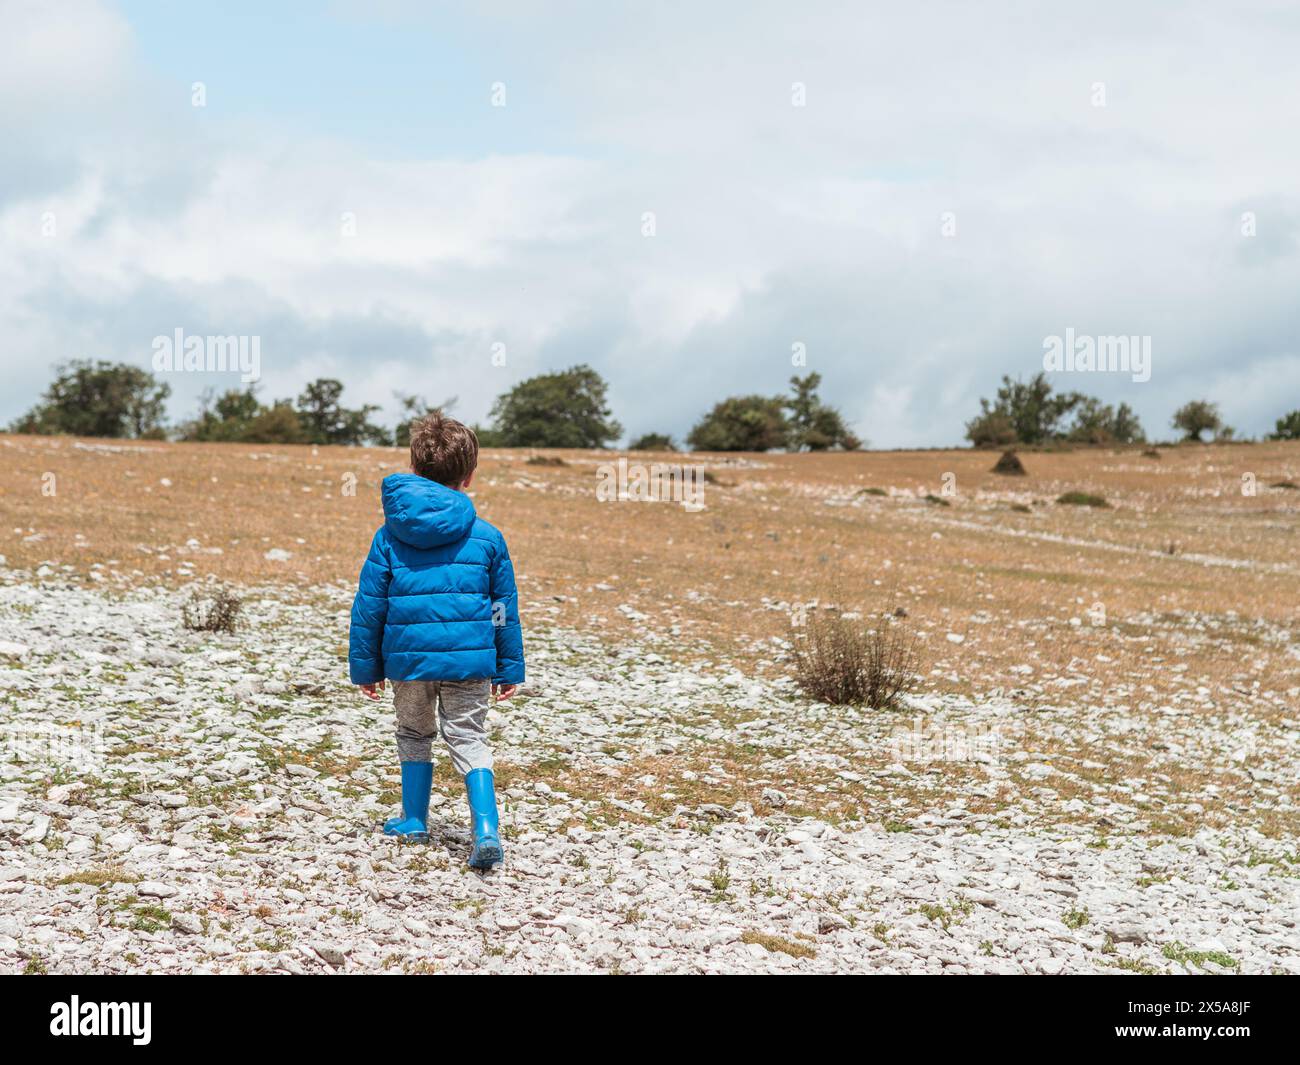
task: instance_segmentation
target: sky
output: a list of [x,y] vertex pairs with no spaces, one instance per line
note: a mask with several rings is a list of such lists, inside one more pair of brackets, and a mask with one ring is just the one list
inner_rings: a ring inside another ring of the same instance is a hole
[[[783,392],[792,373],[820,372],[823,395],[873,447],[952,446],[1003,374],[1026,378],[1041,370],[1048,337],[1149,337],[1150,379],[1119,372],[1052,372],[1053,385],[1132,405],[1152,438],[1169,437],[1173,409],[1194,397],[1215,400],[1240,435],[1261,435],[1300,400],[1300,7],[1288,2],[1039,4],[706,2],[408,3],[397,0],[212,4],[0,0],[0,425],[34,404],[60,362],[98,357],[150,367],[156,336],[257,336],[263,399],[297,395],[313,377],[338,377],[348,404],[375,403],[395,422],[399,394],[455,400],[454,415],[482,422],[496,396],[533,374],[589,363],[608,380],[611,406],[630,437],[657,430],[679,438],[724,395]],[[238,374],[168,373],[173,421],[193,415],[203,389],[241,388]]]

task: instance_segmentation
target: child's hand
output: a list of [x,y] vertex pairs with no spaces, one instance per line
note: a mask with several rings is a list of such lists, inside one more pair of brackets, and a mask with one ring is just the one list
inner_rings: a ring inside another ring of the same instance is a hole
[[505,701],[511,698],[518,690],[518,684],[507,684],[497,685],[493,684],[491,688],[494,702],[501,701]]
[[364,684],[358,685],[359,689],[363,695],[372,700],[377,700],[381,698],[381,693],[386,682],[382,679],[375,684]]

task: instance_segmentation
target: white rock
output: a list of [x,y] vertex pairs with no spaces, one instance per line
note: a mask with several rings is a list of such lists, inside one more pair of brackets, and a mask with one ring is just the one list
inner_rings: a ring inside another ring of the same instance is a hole
[[22,833],[19,838],[22,842],[31,843],[38,843],[45,838],[49,830],[51,822],[49,816],[39,814],[34,818],[32,826]]
[[202,923],[199,917],[190,913],[173,913],[172,918],[172,927],[182,933],[189,935],[199,935],[202,931]]

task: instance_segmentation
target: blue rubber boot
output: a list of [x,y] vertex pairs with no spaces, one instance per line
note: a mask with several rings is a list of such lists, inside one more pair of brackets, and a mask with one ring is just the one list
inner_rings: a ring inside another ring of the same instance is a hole
[[403,816],[389,819],[384,826],[384,834],[415,842],[428,842],[428,817],[433,769],[432,762],[402,761],[401,766],[401,780]]
[[472,847],[468,865],[472,868],[485,870],[502,861],[503,853],[499,832],[497,804],[495,796],[493,772],[488,768],[472,769],[466,776],[465,780],[471,816]]

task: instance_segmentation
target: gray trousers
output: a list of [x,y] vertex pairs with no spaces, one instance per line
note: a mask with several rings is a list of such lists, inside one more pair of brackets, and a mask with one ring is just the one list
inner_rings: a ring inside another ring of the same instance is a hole
[[442,736],[457,772],[463,776],[475,768],[493,768],[492,753],[487,743],[486,717],[490,704],[490,680],[484,679],[461,681],[393,681],[394,703],[397,719],[396,737],[400,761],[432,761],[432,741],[440,719]]

